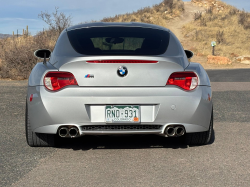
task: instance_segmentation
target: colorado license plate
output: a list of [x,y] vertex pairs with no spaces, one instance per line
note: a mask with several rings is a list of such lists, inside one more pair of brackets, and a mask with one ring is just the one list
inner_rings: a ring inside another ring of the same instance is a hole
[[121,105],[113,105],[115,106],[107,105],[105,111],[106,121],[107,123],[126,122],[139,123],[140,121],[140,113],[139,106],[135,105],[129,105],[125,106]]

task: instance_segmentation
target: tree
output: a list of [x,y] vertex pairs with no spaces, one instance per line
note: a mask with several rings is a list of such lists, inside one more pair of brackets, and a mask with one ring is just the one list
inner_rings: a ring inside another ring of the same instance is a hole
[[50,29],[57,32],[58,34],[58,35],[65,29],[70,26],[72,22],[71,19],[72,19],[71,16],[66,16],[63,12],[59,12],[59,7],[55,7],[55,12],[51,13],[51,14],[47,12],[40,12],[42,13],[37,16],[44,21],[44,22],[48,24]]

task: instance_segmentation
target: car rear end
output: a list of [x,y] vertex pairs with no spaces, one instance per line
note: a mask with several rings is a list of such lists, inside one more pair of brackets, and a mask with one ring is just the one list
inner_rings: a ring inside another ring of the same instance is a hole
[[212,108],[210,83],[204,70],[199,64],[192,69],[178,40],[169,30],[158,27],[127,25],[108,25],[110,26],[72,28],[62,33],[49,62],[54,68],[45,69],[42,74],[38,85],[30,86],[28,90],[28,107],[32,131],[37,133],[58,134],[62,137],[78,137],[84,135],[131,134],[156,134],[166,136],[181,136],[186,133],[203,132],[209,129]]

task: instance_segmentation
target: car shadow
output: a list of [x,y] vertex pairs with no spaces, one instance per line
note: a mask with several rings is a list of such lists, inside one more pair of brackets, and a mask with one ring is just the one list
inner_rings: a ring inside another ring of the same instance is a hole
[[[166,138],[161,136],[153,135],[128,135],[110,136],[105,135],[101,136],[83,136],[79,138],[71,139],[57,137],[57,149],[71,149],[76,151],[79,150],[87,151],[85,150],[110,149],[147,149],[162,148],[181,149],[185,149],[189,147],[198,147],[195,145],[189,145],[185,144],[184,137],[174,138]],[[207,145],[213,144],[215,140],[215,132],[213,128],[210,142]]]
[[184,142],[183,137],[177,138],[166,138],[161,136],[151,135],[130,135],[114,136],[110,136],[104,135],[106,136],[83,136],[79,138],[71,139],[67,139],[58,137],[57,140],[57,144],[58,144],[57,148],[62,149],[72,149],[76,151],[79,150],[83,150],[83,151],[87,150],[100,149],[146,149],[163,148],[180,149],[184,149],[189,147],[187,145],[182,142]]

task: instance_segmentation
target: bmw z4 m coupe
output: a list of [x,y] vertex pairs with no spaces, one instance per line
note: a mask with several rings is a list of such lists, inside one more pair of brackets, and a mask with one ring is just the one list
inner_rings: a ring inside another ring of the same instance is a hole
[[184,49],[177,38],[170,30],[156,25],[140,23],[90,23],[70,27],[64,30],[59,37],[53,51],[42,49],[36,51],[35,56],[43,58],[43,62],[36,64],[29,76],[26,109],[26,135],[28,146],[55,146],[55,136],[66,138],[75,138],[87,135],[155,134],[167,137],[183,137],[187,144],[206,145],[210,140],[213,127],[213,110],[211,85],[207,73],[199,63],[189,62],[194,53]]

